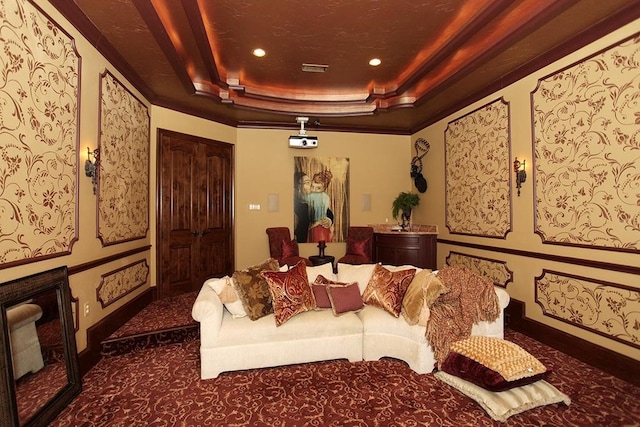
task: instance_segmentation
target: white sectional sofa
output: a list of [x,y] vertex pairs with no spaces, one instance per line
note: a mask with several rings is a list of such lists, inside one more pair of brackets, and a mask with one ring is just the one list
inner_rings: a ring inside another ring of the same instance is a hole
[[[252,321],[247,317],[236,318],[225,306],[212,286],[214,282],[222,279],[211,279],[204,283],[193,307],[192,317],[200,323],[201,344],[201,379],[216,378],[222,372],[335,359],[347,359],[353,362],[391,357],[403,360],[417,373],[431,373],[435,366],[434,353],[425,336],[425,326],[408,324],[402,316],[395,317],[384,310],[372,305],[366,305],[359,312],[348,312],[335,316],[332,310],[313,310],[297,314],[277,327],[273,313]],[[326,278],[349,283],[357,281],[361,292],[365,289],[374,265],[362,266],[351,266],[339,264],[337,276],[333,274],[330,265],[306,268],[311,284],[320,273]],[[471,335],[484,335],[503,338],[503,311],[510,301],[505,289],[494,287],[499,303],[501,313],[494,322],[481,321],[473,326]],[[394,269],[411,268],[411,266],[402,266]]]

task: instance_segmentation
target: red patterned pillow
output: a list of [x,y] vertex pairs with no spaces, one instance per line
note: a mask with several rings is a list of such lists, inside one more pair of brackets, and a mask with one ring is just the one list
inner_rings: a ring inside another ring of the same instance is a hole
[[355,238],[349,236],[347,238],[346,255],[355,255],[365,257],[370,256],[366,253],[366,249],[370,239],[367,239],[363,241],[356,240]]
[[306,265],[303,261],[299,261],[296,265],[286,272],[268,272],[266,271],[262,273],[268,284],[273,303],[273,308],[275,316],[276,326],[280,326],[295,315],[307,311],[312,310],[316,308],[316,302],[310,286],[306,272]]
[[372,305],[385,310],[397,318],[401,311],[403,299],[408,287],[415,276],[416,268],[411,268],[392,272],[378,264],[376,264],[372,275],[362,296],[365,304]]
[[363,301],[359,291],[358,284],[356,282],[349,284],[333,284],[327,285],[327,292],[331,303],[331,307],[335,315],[339,315],[351,311],[357,312],[363,308]]
[[294,239],[295,240],[287,241],[283,241],[282,246],[282,258],[285,259],[287,258],[299,256],[299,249],[297,241]]

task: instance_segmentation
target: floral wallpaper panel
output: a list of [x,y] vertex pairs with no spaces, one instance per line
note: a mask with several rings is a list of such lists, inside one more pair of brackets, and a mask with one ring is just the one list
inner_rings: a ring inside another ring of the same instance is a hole
[[535,232],[541,236],[544,243],[593,247],[634,252],[640,252],[640,36],[636,35],[602,52],[540,80],[537,88],[532,94],[532,105],[534,116]]
[[488,278],[493,282],[495,286],[506,287],[509,282],[512,282],[513,274],[506,266],[506,262],[479,257],[452,251],[447,257],[446,262],[447,265],[452,266],[465,267],[474,272],[480,275]]
[[536,279],[535,286],[536,293],[535,300],[542,308],[544,315],[632,346],[640,349],[640,290],[634,289],[628,286],[572,275],[551,271],[543,270],[543,274]]
[[32,262],[38,259],[69,254],[78,236],[77,191],[77,161],[80,69],[81,59],[76,51],[73,39],[37,7],[26,1],[16,0],[3,0],[0,4],[0,105],[0,268]]
[[499,99],[449,123],[445,133],[446,224],[451,234],[464,234],[495,238],[504,238],[511,229],[510,185],[510,152],[509,105],[503,99]]
[[142,260],[123,267],[117,270],[102,275],[101,282],[96,291],[97,300],[101,303],[102,309],[147,283],[149,272],[149,267],[146,260]]
[[100,153],[98,191],[99,202],[98,235],[104,246],[146,237],[149,226],[149,155],[150,127],[149,114],[146,106],[137,99],[107,71],[101,77],[100,112],[100,130],[99,143]]

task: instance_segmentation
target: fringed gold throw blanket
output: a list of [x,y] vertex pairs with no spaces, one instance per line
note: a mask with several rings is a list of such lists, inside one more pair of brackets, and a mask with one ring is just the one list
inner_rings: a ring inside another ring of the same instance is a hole
[[470,337],[473,324],[482,321],[492,322],[497,319],[500,313],[499,301],[493,287],[493,283],[488,279],[479,275],[464,267],[446,267],[438,271],[437,276],[448,289],[448,292],[444,293],[438,297],[430,308],[430,315],[426,330],[426,338],[433,349],[438,365],[442,364],[448,353],[450,343]]

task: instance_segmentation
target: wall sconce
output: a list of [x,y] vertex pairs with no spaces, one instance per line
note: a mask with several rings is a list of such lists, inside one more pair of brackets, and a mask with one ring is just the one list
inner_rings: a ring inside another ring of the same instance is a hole
[[516,186],[518,191],[517,194],[519,198],[521,186],[526,180],[526,173],[525,169],[526,163],[526,159],[521,162],[516,157],[513,163],[514,170],[516,178]]
[[[85,163],[85,176],[90,177],[93,185],[93,193],[96,194],[97,189],[100,154],[99,148],[94,149],[92,153],[89,147],[87,147],[87,159]],[[93,156],[93,163],[92,159]]]

